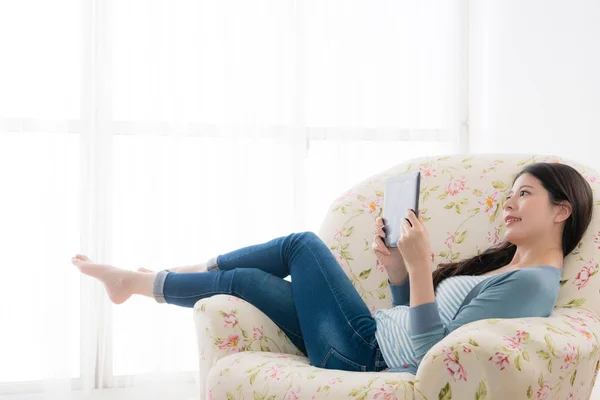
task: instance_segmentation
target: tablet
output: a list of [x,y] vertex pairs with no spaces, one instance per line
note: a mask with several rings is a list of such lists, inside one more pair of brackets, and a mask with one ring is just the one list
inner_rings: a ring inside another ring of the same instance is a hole
[[384,192],[383,221],[384,225],[383,229],[386,235],[384,239],[386,246],[391,247],[397,247],[397,241],[401,238],[402,232],[402,222],[407,216],[408,209],[414,209],[418,217],[418,209],[420,186],[420,172],[416,172],[408,174],[393,177],[386,180]]

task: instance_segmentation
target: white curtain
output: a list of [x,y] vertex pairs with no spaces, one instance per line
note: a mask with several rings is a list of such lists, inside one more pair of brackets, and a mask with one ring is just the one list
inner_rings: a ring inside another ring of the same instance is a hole
[[196,398],[198,351],[191,309],[156,303],[153,299],[135,296],[122,305],[112,305],[99,282],[80,274],[69,258],[80,252],[97,261],[133,270],[143,266],[154,270],[200,263],[218,254],[296,231],[317,230],[333,199],[362,179],[410,158],[464,151],[466,120],[466,3],[443,0],[212,0],[21,0],[0,2],[0,224],[2,288],[0,292],[0,394],[21,398],[68,399],[90,398],[99,389],[115,398]]

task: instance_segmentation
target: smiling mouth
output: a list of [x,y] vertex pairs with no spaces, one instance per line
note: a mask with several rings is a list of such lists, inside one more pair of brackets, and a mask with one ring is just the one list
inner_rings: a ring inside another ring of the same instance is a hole
[[508,226],[521,221],[521,219],[512,219],[510,220],[509,220],[505,222],[505,226]]

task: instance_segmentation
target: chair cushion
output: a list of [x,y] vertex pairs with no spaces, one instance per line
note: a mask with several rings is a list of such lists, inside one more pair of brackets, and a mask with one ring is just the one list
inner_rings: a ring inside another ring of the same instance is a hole
[[322,369],[310,365],[308,358],[301,356],[267,352],[241,352],[221,358],[211,369],[208,378],[208,399],[252,398],[257,399],[296,399],[349,398],[372,399],[413,398],[414,375],[407,373],[379,372],[356,372]]

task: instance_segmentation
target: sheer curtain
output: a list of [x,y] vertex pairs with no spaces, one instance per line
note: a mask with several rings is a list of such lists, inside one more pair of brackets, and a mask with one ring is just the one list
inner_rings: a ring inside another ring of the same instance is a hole
[[317,230],[333,199],[355,183],[408,158],[465,151],[466,113],[466,17],[464,1],[394,0],[384,1],[344,0],[178,1],[154,0],[21,0],[0,3],[0,171],[3,193],[0,197],[0,263],[2,271],[0,350],[0,393],[22,398],[100,398],[94,389],[122,398],[196,398],[197,344],[191,309],[159,304],[152,299],[134,297],[119,306],[111,304],[99,282],[80,274],[69,258],[80,252],[97,261],[133,270],[143,266],[154,270],[200,263],[215,255],[300,230]]

